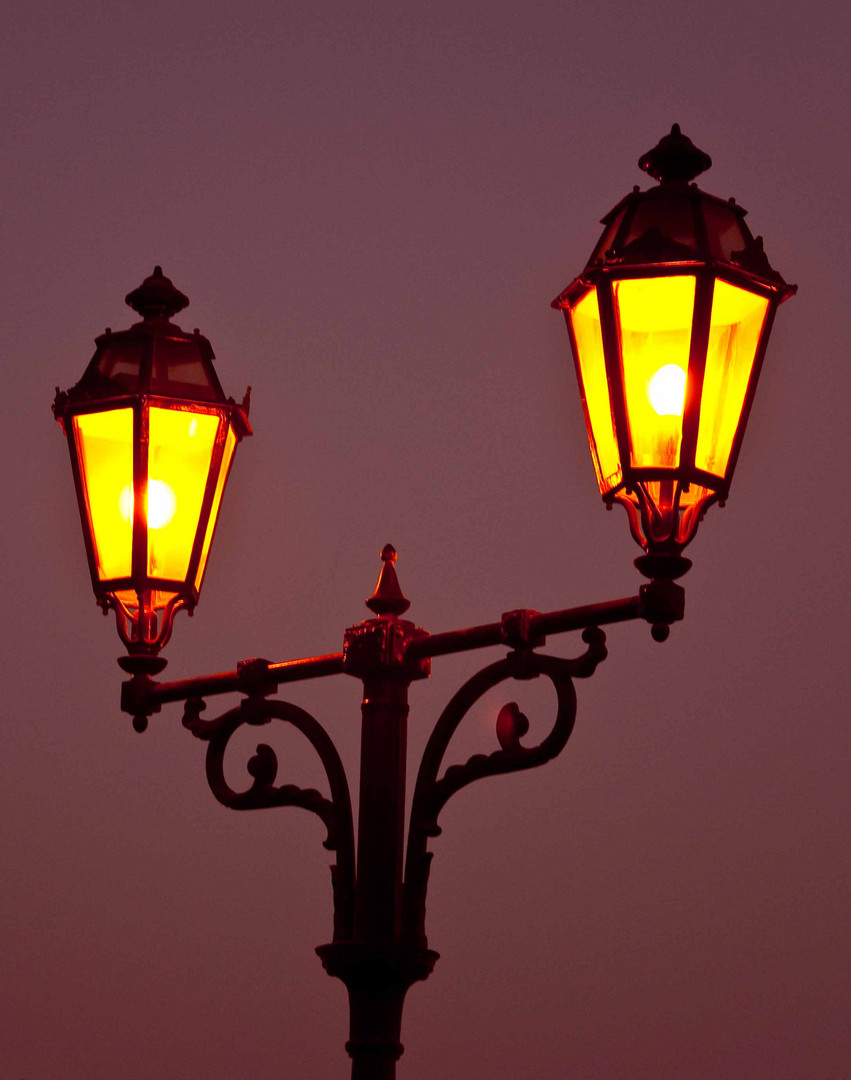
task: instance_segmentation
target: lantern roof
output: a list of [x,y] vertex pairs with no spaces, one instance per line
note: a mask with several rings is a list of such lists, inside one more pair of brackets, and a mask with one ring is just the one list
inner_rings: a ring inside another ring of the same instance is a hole
[[711,167],[712,161],[708,154],[696,147],[690,139],[682,134],[678,124],[674,124],[669,134],[665,136],[649,151],[640,158],[638,164],[641,169],[661,182],[670,181],[691,181],[698,175]]
[[126,303],[142,316],[141,320],[125,330],[114,332],[109,328],[96,339],[96,351],[81,379],[67,392],[66,401],[71,404],[140,395],[148,395],[217,404],[232,404],[233,400],[226,397],[213,366],[214,354],[210,341],[196,330],[188,334],[170,319],[189,304],[189,300],[157,266],[141,285],[126,296]]
[[660,182],[658,187],[642,191],[637,185],[602,220],[605,228],[582,274],[552,303],[557,308],[576,301],[596,276],[624,272],[632,276],[640,272],[658,273],[660,268],[694,271],[696,267],[709,266],[745,284],[777,294],[782,302],[797,291],[772,267],[764,251],[762,237],[754,237],[744,221],[747,211],[732,198],[725,200],[701,190],[693,180],[712,165],[711,158],[680,131],[675,123],[670,132],[638,160],[639,167]]
[[189,299],[173,285],[170,279],[164,276],[160,266],[156,266],[152,275],[145,279],[139,287],[127,294],[125,303],[147,319],[162,317],[167,320],[189,305]]

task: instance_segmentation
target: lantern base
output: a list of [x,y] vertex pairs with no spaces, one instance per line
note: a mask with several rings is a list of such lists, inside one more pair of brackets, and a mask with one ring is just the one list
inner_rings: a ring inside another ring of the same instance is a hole
[[122,670],[132,675],[140,675],[153,676],[160,673],[167,665],[167,659],[157,656],[139,653],[119,657],[117,661]]
[[683,576],[692,567],[692,561],[684,556],[674,553],[647,553],[635,559],[634,564],[641,574],[651,580],[665,580],[672,581]]

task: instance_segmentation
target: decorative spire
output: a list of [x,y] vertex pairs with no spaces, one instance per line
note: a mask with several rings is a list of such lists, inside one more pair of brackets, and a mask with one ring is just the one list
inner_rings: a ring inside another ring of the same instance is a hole
[[391,544],[386,544],[379,555],[383,563],[373,595],[365,601],[368,608],[378,615],[402,615],[410,606],[410,602],[402,593],[394,567],[397,557],[396,551]]
[[141,285],[125,297],[125,302],[145,319],[160,318],[170,319],[189,304],[189,299],[173,285],[170,279],[164,276],[160,266],[156,266],[152,275],[145,279]]
[[640,158],[638,164],[641,169],[663,183],[669,181],[690,181],[711,167],[712,162],[709,156],[693,144],[691,140],[682,134],[678,124],[674,124],[669,134],[660,139],[657,145]]

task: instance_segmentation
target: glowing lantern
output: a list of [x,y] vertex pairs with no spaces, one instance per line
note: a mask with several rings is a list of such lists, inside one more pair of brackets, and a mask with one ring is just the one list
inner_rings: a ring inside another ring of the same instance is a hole
[[709,167],[712,161],[675,127],[638,164],[661,183],[649,191],[632,190],[603,220],[605,230],[584,271],[552,304],[565,312],[582,397],[593,460],[602,496],[609,506],[616,500],[627,508],[632,534],[648,554],[636,563],[649,576],[678,576],[691,564],[679,554],[692,538],[709,504],[726,499],[777,305],[797,291],[769,266],[760,238],[754,239],[744,222],[745,211],[734,203],[704,193],[691,180]]
[[248,394],[241,406],[225,396],[212,365],[214,354],[208,341],[197,332],[188,335],[169,320],[190,301],[157,269],[125,300],[143,319],[124,332],[107,332],[96,340],[96,353],[79,382],[67,392],[57,392],[53,410],[68,440],[93,588],[102,610],[114,609],[120,635],[131,654],[154,656],[170,636],[174,615],[182,606],[192,611],[199,596],[223,492],[238,441],[251,433],[247,418]]

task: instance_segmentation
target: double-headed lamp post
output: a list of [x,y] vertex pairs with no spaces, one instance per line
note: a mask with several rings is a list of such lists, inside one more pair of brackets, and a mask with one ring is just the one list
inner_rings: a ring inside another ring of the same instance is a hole
[[[684,613],[684,592],[676,580],[692,565],[682,554],[708,507],[727,496],[777,306],[796,291],[773,270],[738,205],[704,193],[692,182],[712,161],[675,127],[638,164],[660,183],[649,191],[633,190],[603,219],[605,230],[583,272],[552,303],[565,313],[598,483],[606,504],[623,503],[642,555],[634,562],[647,581],[633,597],[547,613],[515,609],[489,624],[432,635],[402,617],[409,606],[396,578],[394,548],[383,548],[380,577],[367,605],[373,616],[344,631],[342,652],[291,661],[246,660],[235,671],[170,682],[155,681],[167,662],[160,656],[179,608],[193,609],[199,597],[221,500],[237,444],[250,434],[247,393],[242,405],[225,396],[215,372],[211,344],[196,331],[188,335],[170,320],[189,302],[158,269],[126,298],[142,319],[125,332],[105,332],[79,383],[56,396],[54,411],[67,437],[93,588],[103,612],[113,609],[127,653],[118,662],[130,677],[122,686],[121,706],[139,732],[166,702],[184,702],[184,726],[207,744],[206,773],[215,798],[233,810],[296,805],[318,814],[328,831],[325,846],[333,852],[333,940],[317,950],[327,972],[345,982],[350,999],[350,1054],[353,1080],[392,1080],[399,1055],[403,1000],[411,984],[428,976],[438,956],[427,946],[425,902],[433,838],[442,808],[454,793],[477,778],[539,766],[561,752],[572,731],[576,709],[574,679],[588,677],[606,656],[604,624],[643,618],[661,642]],[[321,725],[299,706],[271,697],[281,684],[343,673],[363,681],[358,823],[355,837],[347,779],[337,751]],[[513,702],[502,707],[495,720],[497,750],[444,768],[447,745],[472,705],[498,683],[541,677],[549,678],[557,694],[557,714],[550,733],[534,747],[522,742],[529,723]],[[409,685],[429,676],[433,657],[501,645],[508,653],[470,678],[448,702],[428,741],[415,781],[405,844],[406,733]],[[278,764],[272,748],[261,743],[248,763],[251,786],[236,792],[225,780],[223,762],[231,736],[243,725],[263,726],[275,721],[291,725],[311,743],[327,773],[328,794],[276,782]],[[541,654],[547,636],[581,629],[586,650],[572,660]],[[214,719],[202,719],[206,699],[232,691],[244,695],[240,704]]]

